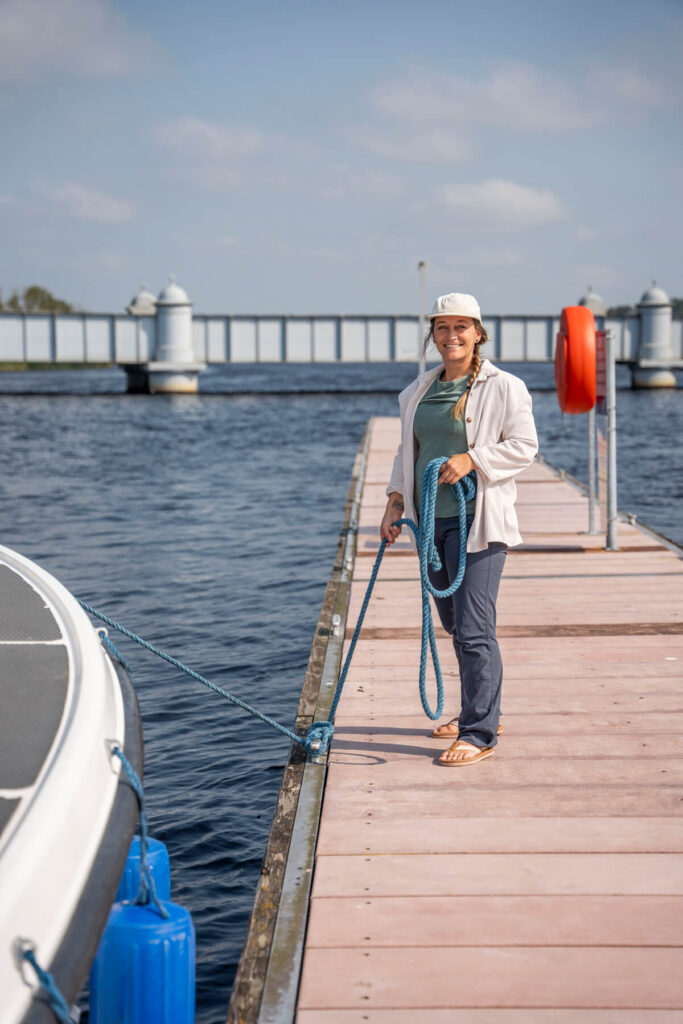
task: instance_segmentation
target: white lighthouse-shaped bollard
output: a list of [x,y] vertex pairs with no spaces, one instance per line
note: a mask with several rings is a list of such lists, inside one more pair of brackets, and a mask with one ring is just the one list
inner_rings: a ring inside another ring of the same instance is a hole
[[584,306],[592,312],[595,318],[604,318],[607,312],[607,308],[601,296],[589,285],[586,295],[579,300],[578,305]]
[[196,393],[198,389],[198,374],[206,365],[196,360],[192,342],[192,304],[185,290],[176,283],[173,275],[156,300],[156,344],[154,361],[148,364],[149,389],[151,393]]
[[637,306],[639,317],[639,340],[637,362],[633,370],[632,380],[634,388],[676,387],[676,378],[670,367],[673,361],[672,336],[672,304],[666,292],[653,281],[651,288],[645,292]]

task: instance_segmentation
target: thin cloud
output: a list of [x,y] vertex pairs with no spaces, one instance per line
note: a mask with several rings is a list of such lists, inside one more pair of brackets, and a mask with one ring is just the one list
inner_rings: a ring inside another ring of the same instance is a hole
[[85,186],[77,182],[68,181],[61,183],[50,183],[40,182],[35,184],[34,191],[43,199],[64,215],[79,220],[103,223],[126,223],[134,217],[134,207],[130,203],[93,188]]
[[90,273],[98,270],[107,272],[112,271],[118,271],[130,266],[130,260],[119,253],[103,250],[81,252],[71,257],[66,265],[75,270]]
[[446,206],[459,211],[473,221],[523,227],[533,227],[565,219],[568,215],[567,209],[557,196],[549,189],[539,189],[500,179],[488,179],[475,183],[445,185],[442,190],[442,198]]
[[[613,110],[617,108],[629,112],[630,116],[637,112],[646,112],[667,107],[672,102],[672,91],[650,74],[640,69],[622,64],[602,65],[592,71],[587,80],[587,91],[597,106]],[[678,97],[678,89],[674,89],[674,95]]]
[[351,141],[373,155],[384,159],[403,163],[426,164],[458,164],[470,161],[475,156],[475,149],[471,141],[461,132],[448,128],[435,128],[430,130],[405,133],[391,133],[384,130],[373,130],[365,128],[352,133]]
[[131,26],[110,0],[0,0],[0,82],[17,84],[64,78],[108,79],[144,73],[158,66],[162,58],[161,50],[155,41]]
[[348,164],[334,163],[320,168],[308,185],[311,191],[321,200],[334,203],[355,202],[378,202],[398,199],[403,192],[404,182],[397,176],[388,172],[369,168],[362,170]]
[[308,142],[279,133],[265,133],[256,128],[221,124],[190,116],[160,123],[153,131],[153,137],[160,146],[174,155],[174,172],[195,183],[221,191],[255,188],[300,195],[332,203],[348,201],[379,201],[394,198],[401,193],[404,184],[395,174],[380,170],[362,170],[351,164],[329,159],[322,149]]
[[160,123],[153,131],[153,137],[160,146],[174,154],[182,174],[199,184],[220,190],[232,188],[250,180],[255,159],[262,159],[277,145],[278,139],[268,138],[259,129],[239,126],[228,126],[191,116],[185,116]]
[[416,68],[400,78],[379,84],[372,92],[371,101],[377,113],[400,124],[490,125],[514,130],[533,131],[553,130],[564,131],[586,124],[591,120],[591,115],[573,92],[548,73],[543,73],[527,63],[510,63],[472,78],[454,74],[440,74],[424,68]]
[[188,147],[197,150],[203,159],[223,160],[250,158],[262,152],[266,144],[265,135],[254,128],[229,127],[190,116],[186,116],[159,124],[153,132],[157,141],[169,149],[178,152],[186,152]]
[[591,243],[600,238],[600,232],[596,229],[590,226],[582,224],[578,224],[576,228],[575,234],[577,241],[582,242]]
[[476,157],[475,132],[487,128],[522,134],[549,132],[563,134],[632,121],[653,111],[675,107],[680,90],[678,80],[670,68],[662,67],[662,62],[638,67],[617,60],[587,67],[570,87],[561,74],[542,70],[527,62],[511,62],[470,76],[440,73],[419,65],[403,70],[400,75],[377,84],[369,95],[369,106],[376,116],[376,124],[366,124],[352,136],[355,143],[373,155],[399,162],[442,163],[463,163]]

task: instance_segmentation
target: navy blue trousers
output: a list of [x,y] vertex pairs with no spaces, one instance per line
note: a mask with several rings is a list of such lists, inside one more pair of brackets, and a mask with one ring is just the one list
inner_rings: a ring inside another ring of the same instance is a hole
[[[490,544],[486,550],[468,554],[464,578],[460,587],[450,598],[433,598],[440,620],[445,630],[451,635],[459,669],[461,685],[461,710],[459,718],[459,738],[479,747],[496,746],[500,711],[502,680],[502,663],[496,635],[496,602],[507,551],[505,544]],[[429,570],[430,581],[438,589],[446,589],[457,574],[460,546],[458,517],[435,519],[435,545],[442,563],[440,571]],[[468,532],[474,516],[467,515]]]

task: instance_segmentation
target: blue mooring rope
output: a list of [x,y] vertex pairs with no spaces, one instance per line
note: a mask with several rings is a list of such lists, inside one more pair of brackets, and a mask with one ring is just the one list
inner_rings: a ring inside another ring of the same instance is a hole
[[148,862],[148,849],[149,845],[148,822],[143,786],[139,777],[127,758],[118,746],[114,746],[111,753],[119,758],[132,788],[137,796],[140,808],[139,818],[140,824],[140,869],[138,891],[133,901],[134,905],[153,907],[162,918],[167,919],[170,915],[158,899],[155,883]]
[[[443,710],[443,681],[436,643],[429,595],[440,597],[450,597],[460,586],[465,573],[467,532],[466,515],[466,501],[475,498],[475,486],[472,473],[450,487],[458,503],[460,530],[460,545],[458,571],[454,580],[446,590],[437,590],[430,582],[428,572],[429,566],[437,572],[441,567],[441,561],[434,545],[435,511],[439,469],[448,460],[444,456],[429,461],[424,473],[421,494],[422,515],[419,527],[411,518],[401,518],[393,525],[406,525],[411,529],[415,537],[419,557],[422,606],[422,627],[419,687],[421,702],[426,715],[433,721],[441,717]],[[387,544],[386,540],[382,540],[373,568],[358,619],[330,710],[330,722],[317,724],[331,725],[335,715],[379,569]],[[432,711],[426,695],[426,673],[428,648],[431,653],[437,685],[437,709]]]
[[[429,596],[450,597],[461,585],[466,565],[466,501],[474,499],[475,489],[473,472],[450,487],[458,503],[460,527],[460,547],[458,572],[450,587],[439,591],[430,583],[428,571],[431,566],[437,572],[442,566],[434,544],[434,523],[439,469],[448,458],[440,457],[429,461],[424,473],[421,494],[422,513],[419,527],[411,518],[398,519],[394,525],[407,525],[415,536],[419,559],[422,596],[422,630],[419,687],[422,706],[429,719],[438,719],[443,711],[443,681],[437,649]],[[334,719],[387,543],[382,540],[371,574],[354,632],[330,709],[328,720],[313,722],[305,736],[300,736],[209,680],[167,653],[161,650],[83,601],[78,601],[85,611],[172,665],[305,748],[308,754],[325,753],[334,733]],[[432,712],[426,694],[426,670],[428,648],[434,665],[437,689],[437,708]],[[130,668],[102,629],[99,634],[105,648],[130,672]]]
[[[282,733],[297,743],[301,743],[308,749],[306,745],[306,737],[301,737],[266,715],[260,712],[241,699],[229,693],[221,687],[206,678],[172,656],[158,648],[82,600],[78,602],[84,610],[110,627],[137,643],[150,652],[161,658],[226,699],[233,704],[241,708]],[[126,668],[130,672],[121,656],[103,631],[99,634],[103,644]]]
[[22,957],[33,967],[39,982],[45,993],[50,1007],[60,1024],[75,1024],[67,1003],[59,989],[52,975],[38,964],[33,947],[29,946],[22,949]]

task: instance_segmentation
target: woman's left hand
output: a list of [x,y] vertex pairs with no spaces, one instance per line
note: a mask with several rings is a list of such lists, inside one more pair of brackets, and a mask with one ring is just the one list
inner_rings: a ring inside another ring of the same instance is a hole
[[468,453],[462,453],[451,456],[448,461],[442,464],[439,473],[439,484],[454,484],[466,476],[474,469],[476,468],[472,459]]

